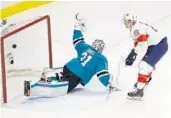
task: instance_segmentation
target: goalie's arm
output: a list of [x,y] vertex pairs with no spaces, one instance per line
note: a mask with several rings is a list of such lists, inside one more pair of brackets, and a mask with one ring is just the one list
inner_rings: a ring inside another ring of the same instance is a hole
[[85,44],[84,38],[82,33],[81,30],[77,30],[75,29],[73,33],[73,44],[76,50],[79,50],[77,49],[81,48],[81,46]]
[[110,83],[111,79],[111,75],[108,71],[108,65],[107,61],[102,61],[102,62],[98,64],[97,71],[96,75],[99,80],[103,85],[107,87]]
[[109,74],[108,70],[101,70],[103,71],[99,71],[97,74],[97,76],[100,81],[103,85],[107,87],[109,84],[110,76],[110,72]]

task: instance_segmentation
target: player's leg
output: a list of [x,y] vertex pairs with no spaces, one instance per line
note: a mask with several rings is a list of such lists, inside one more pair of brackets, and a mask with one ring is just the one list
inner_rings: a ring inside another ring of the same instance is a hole
[[135,91],[131,92],[128,93],[129,98],[130,97],[139,98],[143,97],[144,88],[151,80],[151,76],[153,69],[155,66],[165,54],[167,52],[168,48],[167,38],[165,37],[158,45],[149,47],[147,52],[142,61],[140,62],[139,67],[139,72],[137,82],[134,86],[136,85]]
[[41,78],[40,80],[36,82],[24,81],[24,95],[27,96],[45,96],[49,97],[54,96],[59,96],[67,93],[68,87],[68,81],[67,81],[62,80],[61,82],[62,76],[59,72],[54,71],[54,69],[48,69],[48,72],[47,70],[42,72]]
[[128,93],[128,98],[135,99],[141,99],[143,97],[144,93],[144,88],[148,83],[150,80],[153,69],[153,67],[146,62],[145,61],[141,61],[139,65],[139,70],[137,82],[134,84],[135,89],[134,87],[135,91],[134,89],[133,91]]
[[43,71],[41,77],[42,78],[38,81],[33,83],[33,82],[28,81],[24,81],[24,95],[27,96],[40,96],[45,95],[45,91],[47,93],[49,93],[55,90],[54,95],[59,96],[67,93],[74,89],[80,82],[81,84],[81,79],[78,77],[73,73],[65,66],[64,66],[62,74],[60,73],[62,72],[55,72],[51,69],[47,71]]
[[168,50],[168,48],[167,37],[166,37],[164,38],[163,38],[159,44],[155,46],[150,46],[148,50],[146,55],[144,56],[143,61],[147,62],[147,63],[153,67],[156,65],[165,54]]
[[[151,77],[147,80],[146,85],[148,85],[152,79],[152,77]],[[138,82],[136,82],[133,87],[135,90],[137,88]]]
[[[140,69],[143,70],[143,68],[150,68],[150,66],[154,68],[155,68],[156,63],[159,62],[159,61],[163,56],[167,50],[168,47],[167,40],[165,37],[157,46],[150,46],[147,51],[147,52],[142,60],[143,61],[144,61],[148,64],[150,64],[146,66],[148,67],[144,67],[142,66],[142,62],[140,62],[139,67],[139,71]],[[151,77],[147,80],[146,85],[151,81],[152,77]],[[137,88],[137,86],[138,82],[137,81],[134,85],[135,88]],[[140,71],[139,73],[141,73]]]
[[41,81],[35,82],[25,81],[24,90],[24,95],[27,96],[34,97],[32,96],[41,97],[55,97],[67,94],[68,88],[68,83],[69,82],[65,81],[60,82],[56,81],[49,82],[45,81]]
[[68,86],[68,92],[67,90],[68,93],[72,91],[80,82],[81,84],[81,79],[73,73],[65,66],[64,65],[63,72],[63,81],[68,81],[69,85]]

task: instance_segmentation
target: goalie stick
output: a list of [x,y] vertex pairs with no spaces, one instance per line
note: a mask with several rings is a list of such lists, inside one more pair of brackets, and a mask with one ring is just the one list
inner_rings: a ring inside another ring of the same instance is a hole
[[[123,60],[122,56],[121,59],[118,65],[117,70],[117,75],[114,83],[113,86],[109,86],[109,88],[106,100],[107,100],[111,97],[110,96],[113,91],[121,91],[121,90],[118,85],[120,84],[118,82],[119,78],[121,69],[121,64]],[[112,83],[113,81],[113,75],[111,81]]]

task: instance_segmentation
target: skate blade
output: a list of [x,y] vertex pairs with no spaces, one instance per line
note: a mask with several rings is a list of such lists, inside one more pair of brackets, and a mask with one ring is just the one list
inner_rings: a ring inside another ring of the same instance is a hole
[[143,101],[143,98],[141,97],[131,97],[127,96],[128,101],[129,100],[138,101]]

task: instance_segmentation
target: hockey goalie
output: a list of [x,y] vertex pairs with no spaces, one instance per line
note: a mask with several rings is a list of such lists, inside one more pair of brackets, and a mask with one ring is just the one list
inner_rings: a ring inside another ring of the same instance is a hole
[[93,42],[92,46],[86,43],[84,38],[82,32],[85,32],[86,28],[85,26],[84,19],[82,19],[78,13],[75,17],[76,21],[74,27],[73,40],[73,44],[75,49],[77,52],[77,57],[72,59],[67,63],[66,63],[59,73],[56,71],[60,69],[58,69],[52,68],[54,69],[45,69],[42,73],[41,79],[37,82],[34,83],[27,81],[24,82],[24,95],[26,96],[30,96],[34,95],[39,96],[58,96],[63,95],[70,92],[71,91],[79,84],[83,85],[84,86],[89,83],[89,82],[95,74],[103,85],[111,90],[116,88],[112,86],[112,77],[110,73],[108,71],[108,61],[106,57],[102,54],[104,47],[105,49],[105,44],[103,40],[97,39]]

